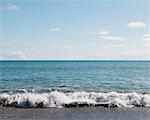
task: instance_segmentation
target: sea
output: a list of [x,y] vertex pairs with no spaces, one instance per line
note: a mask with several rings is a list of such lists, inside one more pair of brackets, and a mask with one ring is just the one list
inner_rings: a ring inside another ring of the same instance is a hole
[[106,60],[101,61],[95,60],[81,60],[83,61],[75,60],[67,60],[33,61],[25,61],[0,61],[0,106],[3,107],[31,108],[37,108],[35,107],[45,108],[58,107],[56,108],[75,107],[93,106],[112,107],[143,107],[150,108],[150,61],[134,61],[120,60],[111,61]]

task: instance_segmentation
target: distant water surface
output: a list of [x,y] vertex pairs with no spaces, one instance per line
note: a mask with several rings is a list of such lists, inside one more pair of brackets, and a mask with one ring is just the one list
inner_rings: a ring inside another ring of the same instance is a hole
[[150,61],[12,61],[0,61],[0,92],[13,91],[13,92],[18,91],[28,91],[47,92],[52,90],[56,90],[65,92],[70,91],[74,92],[75,91],[100,92],[109,92],[113,91],[122,92],[150,92]]

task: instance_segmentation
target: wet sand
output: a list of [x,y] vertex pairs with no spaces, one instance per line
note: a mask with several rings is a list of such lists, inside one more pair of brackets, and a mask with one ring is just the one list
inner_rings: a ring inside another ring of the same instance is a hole
[[150,120],[150,108],[110,108],[92,107],[86,107],[82,108],[23,108],[0,108],[0,120]]

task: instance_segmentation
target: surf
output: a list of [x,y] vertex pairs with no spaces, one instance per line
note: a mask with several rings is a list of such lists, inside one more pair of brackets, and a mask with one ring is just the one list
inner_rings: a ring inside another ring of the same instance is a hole
[[150,95],[149,93],[145,93],[145,94],[133,92],[129,93],[124,93],[112,92],[104,93],[98,92],[100,93],[92,92],[87,92],[83,91],[77,92],[67,92],[67,93],[56,91],[52,91],[54,92],[44,93],[31,93],[33,92],[25,93],[12,93],[14,94],[6,93],[1,93],[0,96],[0,106],[3,107],[8,107],[27,108],[48,108],[55,107],[60,108],[71,107],[75,107],[94,106],[113,107],[142,107],[149,108],[150,106]]

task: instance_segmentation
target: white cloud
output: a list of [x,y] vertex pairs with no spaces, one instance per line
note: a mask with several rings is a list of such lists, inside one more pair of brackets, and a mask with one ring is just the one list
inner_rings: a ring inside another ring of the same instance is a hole
[[146,33],[146,34],[141,35],[144,37],[150,37],[150,33]]
[[16,51],[18,52],[14,52],[3,54],[0,55],[3,59],[26,59],[26,54],[25,53],[21,51]]
[[62,48],[67,49],[73,48],[73,47],[69,45],[65,45],[63,46],[62,47]]
[[142,38],[142,41],[150,41],[150,37],[146,37],[148,38]]
[[119,41],[123,41],[127,39],[125,37],[113,36],[99,36],[103,39],[110,40]]
[[13,40],[14,43],[18,43],[18,40]]
[[49,32],[58,32],[62,30],[59,28],[51,28],[50,27]]
[[142,41],[150,41],[150,34],[146,33],[148,34],[143,34],[142,37]]
[[102,30],[104,31],[93,32],[89,32],[90,35],[95,35],[106,36],[112,34],[108,31]]
[[6,4],[8,5],[6,6],[8,10],[12,11],[16,11],[20,9],[19,8],[17,5],[9,3],[10,4]]
[[150,33],[145,33],[147,34],[143,34],[142,37],[143,45],[141,46],[146,47],[150,47]]
[[127,39],[124,37],[116,36],[112,35],[110,31],[108,31],[102,30],[104,31],[96,32],[91,32],[88,34],[92,35],[96,35],[103,39],[108,40],[121,41],[123,41]]
[[132,28],[142,28],[146,27],[146,24],[143,22],[139,21],[135,21],[133,22],[129,22],[127,25],[127,27]]
[[142,47],[150,47],[150,43],[146,43],[142,45],[144,46]]
[[97,35],[106,36],[107,36],[111,34],[109,31],[101,31],[97,33],[99,34]]
[[26,54],[24,52],[20,51],[16,52],[13,52],[12,55],[17,56],[20,58],[26,58]]
[[125,45],[123,44],[113,44],[111,45],[105,45],[100,48],[102,48],[106,49],[107,48],[119,48],[117,47],[121,48],[119,47],[125,47]]

